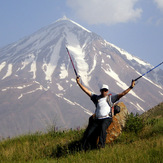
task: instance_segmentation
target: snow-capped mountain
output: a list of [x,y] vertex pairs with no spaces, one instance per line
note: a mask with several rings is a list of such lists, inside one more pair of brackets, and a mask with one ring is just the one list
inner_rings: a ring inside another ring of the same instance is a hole
[[[79,126],[83,126],[87,124],[88,117],[94,112],[95,107],[86,94],[84,94],[76,84],[75,75],[69,58],[66,51],[66,47],[68,47],[77,70],[81,77],[83,84],[93,92],[99,94],[99,86],[104,83],[108,84],[112,93],[119,93],[126,89],[130,86],[131,80],[136,78],[141,74],[148,70],[153,66],[130,54],[105,40],[98,35],[90,31],[73,21],[66,18],[58,20],[52,24],[17,42],[0,49],[0,137],[13,136],[28,132],[33,132],[47,129],[49,125],[54,124],[61,129],[70,128],[75,128]],[[130,112],[143,112],[147,110],[162,101],[163,93],[163,70],[157,69],[145,77],[140,79],[139,82],[133,90],[121,100],[125,103]]]

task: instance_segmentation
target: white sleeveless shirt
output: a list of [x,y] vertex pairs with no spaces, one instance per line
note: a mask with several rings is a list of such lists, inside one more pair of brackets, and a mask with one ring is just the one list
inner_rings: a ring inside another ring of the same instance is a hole
[[95,113],[96,114],[96,118],[98,119],[102,119],[105,118],[110,117],[109,114],[111,111],[111,109],[107,102],[107,97],[102,97],[104,98],[100,98],[98,101]]

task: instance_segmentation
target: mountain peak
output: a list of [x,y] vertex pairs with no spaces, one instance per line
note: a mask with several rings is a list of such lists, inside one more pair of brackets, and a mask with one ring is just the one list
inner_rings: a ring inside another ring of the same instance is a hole
[[57,21],[56,19],[56,22],[61,21],[66,21],[64,20],[72,21],[64,15],[63,17],[58,19]]
[[68,21],[76,25],[86,31],[90,33],[92,32],[90,31],[81,25],[72,20],[68,18],[64,15],[62,18],[58,19],[55,23],[64,21]]

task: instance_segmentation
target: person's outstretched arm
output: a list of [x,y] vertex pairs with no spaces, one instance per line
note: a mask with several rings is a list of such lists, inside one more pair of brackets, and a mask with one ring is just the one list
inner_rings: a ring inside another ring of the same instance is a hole
[[126,90],[119,94],[118,93],[118,97],[119,99],[126,95],[133,87],[134,89],[135,83],[135,81],[133,80],[130,87]]
[[82,90],[90,97],[91,97],[91,91],[90,91],[80,83],[80,77],[77,77],[76,79],[77,83]]

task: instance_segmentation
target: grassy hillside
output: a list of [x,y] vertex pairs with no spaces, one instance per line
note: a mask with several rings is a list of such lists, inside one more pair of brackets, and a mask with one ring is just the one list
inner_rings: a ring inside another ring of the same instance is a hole
[[157,118],[157,119],[161,117],[163,117],[163,103],[161,103],[159,104],[153,108],[149,110],[141,115],[143,118]]
[[112,144],[106,145],[105,149],[97,150],[99,149],[91,150],[85,152],[81,150],[80,145],[80,141],[85,130],[71,130],[62,132],[58,132],[50,131],[46,134],[40,133],[31,134],[22,136],[12,139],[4,140],[0,142],[0,162],[34,162],[38,163],[45,162],[43,163],[50,162],[85,162],[126,162],[124,163],[133,162],[161,162],[163,159],[163,103],[162,103],[140,116],[131,114],[128,116],[127,121],[126,127],[120,137]]

